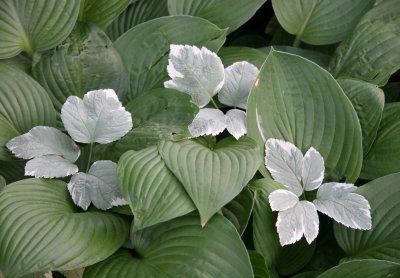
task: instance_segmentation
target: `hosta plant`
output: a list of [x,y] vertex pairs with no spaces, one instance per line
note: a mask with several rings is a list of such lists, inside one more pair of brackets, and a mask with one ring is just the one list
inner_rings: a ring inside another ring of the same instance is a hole
[[400,277],[400,123],[399,87],[400,52],[400,6],[397,0],[251,0],[0,0],[0,277],[239,277]]

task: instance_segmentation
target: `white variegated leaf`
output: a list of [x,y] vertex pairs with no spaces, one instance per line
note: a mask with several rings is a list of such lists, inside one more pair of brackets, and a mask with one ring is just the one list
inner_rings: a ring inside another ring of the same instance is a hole
[[68,160],[61,157],[57,155],[46,155],[44,156],[40,156],[28,161],[25,167],[25,175],[29,176],[33,176],[37,178],[57,178],[69,176],[74,174],[78,172],[78,167],[72,163]]
[[188,128],[190,132],[192,137],[197,137],[205,135],[210,135],[214,136],[219,134],[219,133],[223,132],[226,127],[226,121],[225,116],[221,110],[217,109],[208,108],[204,108],[199,110],[199,112],[196,116],[193,121]]
[[309,244],[317,237],[319,228],[319,220],[317,212],[315,206],[311,202],[305,201],[300,201],[293,207],[283,211],[278,212],[278,218],[276,224],[279,236],[279,241],[282,246],[295,243],[301,239],[304,234],[306,239]]
[[309,191],[316,189],[321,185],[324,178],[324,170],[325,172],[324,160],[320,153],[315,149],[311,147],[304,156],[303,164],[302,177],[303,184],[304,190]]
[[303,193],[303,189],[301,183],[301,178],[303,166],[303,156],[300,150],[294,145],[292,143],[277,139],[268,139],[265,144],[266,150],[265,163],[267,168],[271,174],[274,179],[287,187],[294,193],[299,196]]
[[259,70],[252,64],[245,61],[241,62],[237,62],[233,64],[225,69],[225,81],[223,86],[221,90],[218,94],[218,98],[220,102],[229,106],[234,107],[238,107],[246,110],[247,105],[247,101],[249,94],[251,88],[259,72]]
[[119,202],[118,200],[122,198],[118,183],[118,179],[116,171],[117,164],[111,161],[106,160],[104,161],[96,161],[91,167],[87,173],[79,172],[73,176],[68,184],[68,189],[75,204],[86,210],[89,206],[91,202],[99,209],[105,210],[111,207],[113,202]]
[[278,189],[269,194],[268,199],[269,199],[269,203],[273,211],[281,211],[286,210],[293,207],[299,202],[299,198],[293,193],[291,191],[282,189]]
[[331,217],[336,221],[348,227],[356,229],[368,230],[371,229],[371,215],[369,202],[361,195],[352,192],[358,188],[351,184],[339,183],[331,182],[333,183],[326,183],[321,185],[317,192],[317,197],[313,202],[317,209],[321,212]]
[[201,108],[208,104],[212,97],[220,91],[224,83],[224,68],[220,58],[214,53],[203,46],[200,50],[197,46],[181,45],[170,44],[169,64],[166,68],[171,79],[163,84],[167,88],[171,88],[189,94],[192,98],[192,102],[199,106]]
[[71,138],[56,128],[44,126],[36,126],[26,133],[16,137],[9,141],[6,146],[17,157],[25,159],[30,159],[36,157],[47,155],[58,155],[72,162],[76,161],[80,154],[79,148]]
[[228,111],[227,112],[225,116],[226,126],[226,127],[229,133],[235,137],[235,139],[239,139],[239,138],[247,133],[246,122],[246,114],[247,113],[242,110],[236,109],[232,109]]
[[132,126],[132,121],[131,114],[125,110],[113,89],[103,89],[101,90],[91,91],[84,95],[83,100],[76,96],[69,96],[62,108],[61,114],[61,118],[66,129],[70,135],[76,142],[85,143],[91,143],[96,142],[102,144],[106,144],[119,139],[131,130]]

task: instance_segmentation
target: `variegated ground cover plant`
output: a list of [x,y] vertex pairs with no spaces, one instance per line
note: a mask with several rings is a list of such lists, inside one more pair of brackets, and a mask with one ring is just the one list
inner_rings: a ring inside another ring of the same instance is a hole
[[371,277],[400,277],[400,113],[399,99],[400,38],[400,6],[397,0],[341,0],[333,1],[303,0],[217,0],[0,0],[0,277]]

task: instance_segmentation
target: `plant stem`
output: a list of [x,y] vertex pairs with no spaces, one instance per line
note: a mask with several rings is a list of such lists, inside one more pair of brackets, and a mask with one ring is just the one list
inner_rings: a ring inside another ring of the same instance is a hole
[[87,163],[86,170],[86,174],[89,170],[92,157],[93,147],[94,143],[92,142],[90,145],[89,153],[89,157]]
[[215,101],[214,101],[212,97],[210,97],[210,99],[213,105],[216,109],[220,109],[219,108]]
[[79,21],[83,21],[84,16],[84,12],[85,0],[81,0],[80,5],[80,11],[79,9],[78,19]]

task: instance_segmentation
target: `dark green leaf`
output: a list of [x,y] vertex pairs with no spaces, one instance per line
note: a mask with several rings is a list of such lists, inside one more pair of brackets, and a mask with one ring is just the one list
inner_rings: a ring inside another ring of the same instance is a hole
[[1,161],[0,159],[0,175],[2,175],[5,179],[7,183],[11,183],[25,178],[24,174],[25,170],[24,169],[26,162],[27,161],[11,161],[13,162],[7,161]]
[[14,160],[14,156],[11,153],[6,147],[7,142],[8,142],[13,138],[19,136],[20,134],[6,118],[0,114],[0,131],[1,129],[0,136],[0,160]]
[[269,275],[268,269],[266,265],[263,257],[255,251],[253,250],[248,250],[253,270],[254,276],[254,278],[267,278],[271,277]]
[[262,65],[267,57],[267,53],[254,48],[246,47],[222,47],[218,53],[218,55],[221,59],[225,68],[231,65],[236,62],[245,61],[254,64],[257,68],[261,68]]

